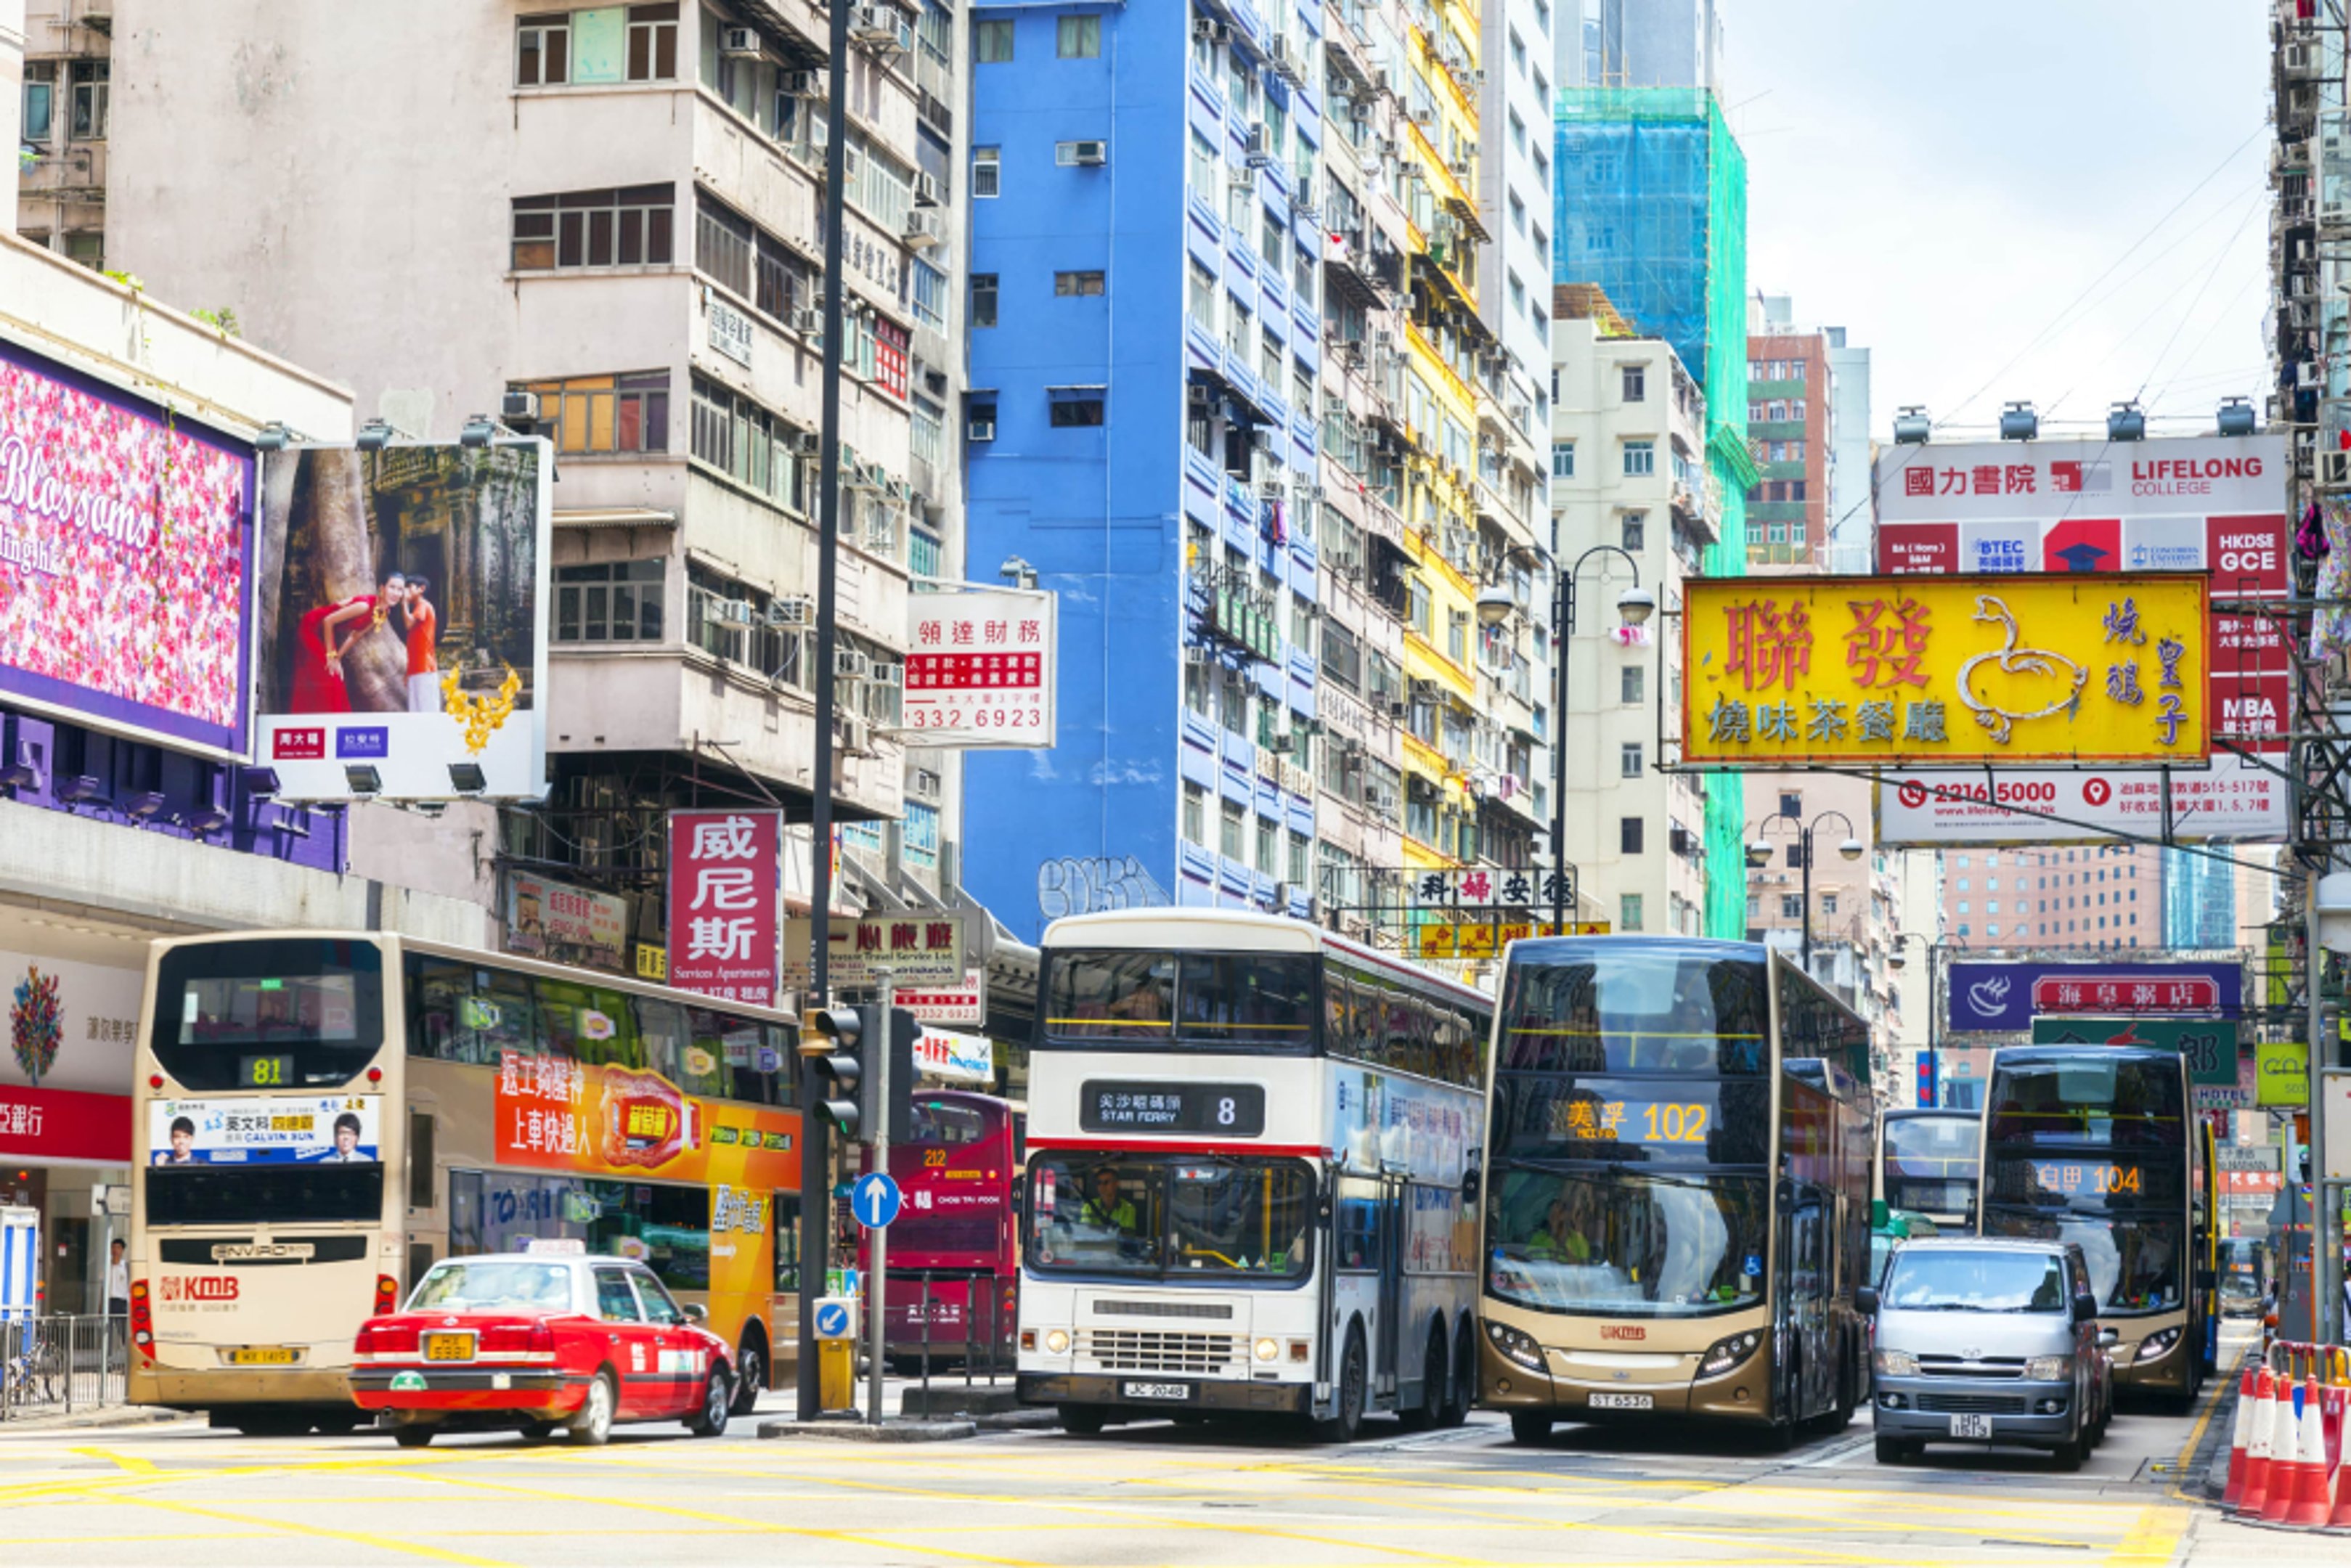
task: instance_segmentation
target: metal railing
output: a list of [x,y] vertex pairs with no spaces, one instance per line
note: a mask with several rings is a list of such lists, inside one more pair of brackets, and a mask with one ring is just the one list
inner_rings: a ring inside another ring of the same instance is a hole
[[37,1415],[67,1414],[125,1403],[124,1376],[128,1349],[128,1319],[120,1316],[87,1315],[15,1319],[0,1322],[0,1422]]

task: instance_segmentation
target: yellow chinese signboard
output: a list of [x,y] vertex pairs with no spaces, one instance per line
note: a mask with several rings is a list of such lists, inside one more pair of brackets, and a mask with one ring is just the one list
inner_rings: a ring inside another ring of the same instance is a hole
[[2072,574],[1694,579],[1684,585],[1683,760],[1711,765],[2198,763],[2210,756],[2208,580],[2200,575]]
[[1422,959],[1476,959],[1499,957],[1510,942],[1523,938],[1567,934],[1579,936],[1609,934],[1611,922],[1570,923],[1564,928],[1548,922],[1505,921],[1499,924],[1464,922],[1458,924],[1424,924],[1414,932],[1416,956]]

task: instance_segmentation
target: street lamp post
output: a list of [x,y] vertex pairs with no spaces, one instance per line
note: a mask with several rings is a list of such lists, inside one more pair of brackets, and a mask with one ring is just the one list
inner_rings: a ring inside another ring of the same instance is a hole
[[1898,969],[1905,966],[1901,945],[1906,938],[1925,944],[1928,959],[1928,1038],[1925,1059],[1925,1080],[1938,1106],[1942,1097],[1939,1089],[1939,1033],[1943,1009],[1939,990],[1939,956],[1948,945],[1967,946],[1964,938],[1955,938],[1948,944],[1923,933],[1904,931],[1896,933],[1893,950],[1886,959],[1888,967]]
[[[1552,737],[1553,810],[1551,830],[1551,851],[1554,867],[1549,888],[1553,928],[1562,930],[1567,923],[1564,842],[1566,816],[1567,736],[1569,701],[1569,657],[1575,623],[1575,582],[1585,562],[1595,555],[1613,554],[1625,559],[1633,573],[1633,584],[1617,597],[1616,607],[1625,625],[1638,627],[1648,621],[1656,607],[1655,596],[1640,586],[1638,560],[1619,546],[1602,544],[1589,548],[1556,577],[1552,617],[1558,641]],[[1489,626],[1507,617],[1512,606],[1507,592],[1491,590],[1479,597],[1479,613]]]
[[1750,869],[1761,869],[1770,862],[1771,844],[1761,836],[1774,821],[1785,821],[1797,829],[1802,878],[1801,963],[1808,977],[1811,974],[1812,926],[1811,876],[1813,865],[1814,829],[1832,816],[1844,824],[1847,836],[1838,846],[1840,856],[1849,862],[1857,861],[1867,852],[1849,818],[1834,809],[1819,812],[1808,824],[1782,812],[1765,818],[1757,827],[1758,838],[1749,845],[1746,859]]

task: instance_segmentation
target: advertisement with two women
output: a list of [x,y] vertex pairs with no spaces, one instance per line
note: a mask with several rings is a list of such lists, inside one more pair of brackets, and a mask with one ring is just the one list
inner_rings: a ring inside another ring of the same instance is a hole
[[392,444],[374,451],[303,446],[272,457],[266,466],[256,641],[258,688],[256,762],[277,772],[280,797],[292,800],[535,798],[544,793],[544,706],[551,470],[543,441],[504,438],[484,446]]

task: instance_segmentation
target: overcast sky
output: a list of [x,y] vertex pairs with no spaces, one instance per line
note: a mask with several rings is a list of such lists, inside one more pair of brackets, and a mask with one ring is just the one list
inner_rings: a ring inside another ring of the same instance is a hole
[[1749,290],[1792,294],[1799,323],[1847,327],[1848,341],[1873,349],[1872,430],[1885,435],[1897,403],[1923,402],[1949,436],[1987,429],[2005,399],[2032,398],[2051,425],[2101,421],[2109,403],[2142,389],[2156,431],[2190,434],[2225,392],[2265,395],[2269,9],[2256,0],[1991,0],[1938,6],[1877,0],[1720,0],[1726,33],[1725,101],[1750,165]]

